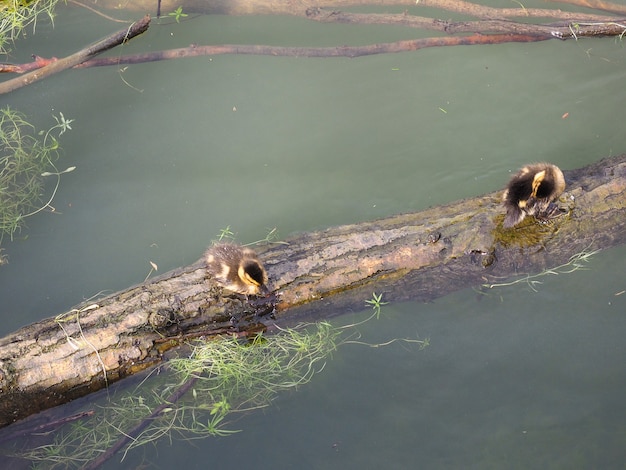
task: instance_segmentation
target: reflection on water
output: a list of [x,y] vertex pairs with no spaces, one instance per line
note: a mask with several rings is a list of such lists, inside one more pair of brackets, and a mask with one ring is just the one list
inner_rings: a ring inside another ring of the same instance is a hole
[[[223,227],[230,226],[244,243],[262,238],[274,226],[282,235],[417,210],[501,188],[513,170],[530,161],[549,160],[568,170],[626,150],[620,103],[625,79],[623,49],[611,39],[589,41],[453,48],[357,59],[308,60],[265,57],[208,57],[133,66],[122,72],[114,68],[68,71],[6,97],[4,102],[32,116],[38,127],[45,127],[59,111],[76,122],[60,142],[65,150],[60,167],[78,166],[73,173],[64,176],[54,204],[58,213],[39,215],[13,243],[3,242],[12,263],[0,270],[3,335],[37,319],[55,315],[100,291],[121,289],[144,279],[153,260],[162,271],[194,262]],[[466,290],[428,304],[388,304],[381,320],[360,327],[365,340],[374,343],[397,337],[431,337],[431,346],[425,350],[398,344],[381,349],[347,344],[338,351],[323,373],[297,392],[280,395],[271,408],[246,416],[233,424],[245,432],[226,438],[159,446],[158,453],[139,451],[125,463],[130,469],[144,459],[161,469],[183,464],[190,468],[234,468],[250,462],[270,468],[468,468],[610,468],[622,463],[624,428],[618,412],[624,383],[623,296],[624,249],[598,254],[587,271],[548,279],[536,294],[522,284],[488,291],[486,296]],[[315,40],[318,25],[298,19],[199,17],[178,25],[154,25],[145,37],[130,44],[124,52],[208,43],[288,42],[294,30]],[[55,30],[43,29],[41,48],[50,52],[52,43],[74,52],[80,32],[91,40],[120,28],[72,9],[68,16],[58,15]],[[361,40],[382,39],[385,29],[365,29]],[[340,44],[343,26],[324,29]],[[18,55],[40,50],[35,36]],[[411,31],[393,32],[388,40],[411,36]]]

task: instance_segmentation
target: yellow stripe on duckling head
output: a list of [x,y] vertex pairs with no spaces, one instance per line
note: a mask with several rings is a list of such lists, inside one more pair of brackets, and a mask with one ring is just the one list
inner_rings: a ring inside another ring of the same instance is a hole
[[537,173],[536,173],[533,179],[532,186],[532,191],[531,195],[532,197],[536,197],[538,189],[541,184],[544,180],[546,175],[546,170],[543,170]]
[[240,279],[244,282],[253,286],[257,286],[257,287],[261,285],[261,283],[254,279],[246,270],[244,265],[243,264],[239,266],[238,271],[238,275]]

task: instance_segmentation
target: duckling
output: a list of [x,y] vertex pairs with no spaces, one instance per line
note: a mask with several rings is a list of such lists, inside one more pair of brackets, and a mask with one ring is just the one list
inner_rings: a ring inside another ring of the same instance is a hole
[[246,295],[266,295],[270,292],[267,286],[268,278],[265,270],[254,251],[248,248],[242,247],[233,243],[217,243],[209,248],[205,254],[207,272],[224,288],[234,292]]
[[562,194],[566,185],[562,171],[555,165],[547,163],[537,163],[525,166],[512,177],[503,195],[503,202],[507,212],[503,226],[507,229],[518,224],[528,215],[532,215],[539,219],[546,219],[552,217],[557,210],[557,206],[552,202]]

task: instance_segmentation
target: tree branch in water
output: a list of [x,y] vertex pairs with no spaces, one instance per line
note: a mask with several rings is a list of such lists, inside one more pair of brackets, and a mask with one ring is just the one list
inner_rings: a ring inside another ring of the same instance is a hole
[[146,15],[143,19],[133,24],[128,28],[119,31],[71,55],[61,59],[52,59],[47,61],[37,56],[34,63],[35,67],[25,67],[24,70],[29,70],[36,68],[22,76],[0,83],[0,94],[4,94],[43,79],[51,75],[75,66],[85,61],[90,58],[127,41],[144,32],[148,29],[150,22],[150,17]]

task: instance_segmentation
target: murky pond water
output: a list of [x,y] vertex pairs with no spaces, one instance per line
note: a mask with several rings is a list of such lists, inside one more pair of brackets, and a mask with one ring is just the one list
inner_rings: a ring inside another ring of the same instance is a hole
[[[488,46],[442,48],[353,59],[317,59],[239,56],[204,57],[129,66],[67,71],[3,97],[0,102],[26,113],[38,128],[50,128],[59,112],[76,121],[63,137],[59,169],[75,165],[78,169],[64,176],[53,204],[58,212],[39,214],[13,242],[2,241],[11,264],[0,268],[1,334],[6,334],[32,321],[58,314],[102,291],[115,291],[144,280],[154,261],[162,272],[194,262],[220,230],[229,226],[243,243],[261,239],[275,226],[281,236],[420,209],[500,189],[515,169],[528,162],[548,160],[568,170],[626,150],[623,116],[626,64],[623,44],[613,38]],[[520,283],[479,293],[468,289],[427,304],[386,302],[380,319],[358,326],[363,341],[374,345],[396,338],[431,338],[426,350],[406,341],[375,348],[354,344],[340,346],[322,372],[295,392],[280,393],[270,407],[241,416],[231,427],[243,432],[227,437],[188,442],[166,440],[110,463],[108,468],[134,468],[146,462],[153,468],[239,468],[246,464],[272,468],[621,468],[625,457],[623,407],[626,313],[625,248],[616,248],[594,256],[583,271],[541,278],[542,284]],[[322,25],[295,18],[196,16],[180,22],[155,22],[147,33],[124,47],[121,53],[221,43],[308,45],[363,44],[415,37],[411,29]],[[36,35],[18,44],[12,59],[26,62],[30,54],[63,56],[121,27],[77,8],[59,7],[54,29],[41,24]],[[369,316],[364,298],[364,312],[334,319],[334,325],[346,324]]]

